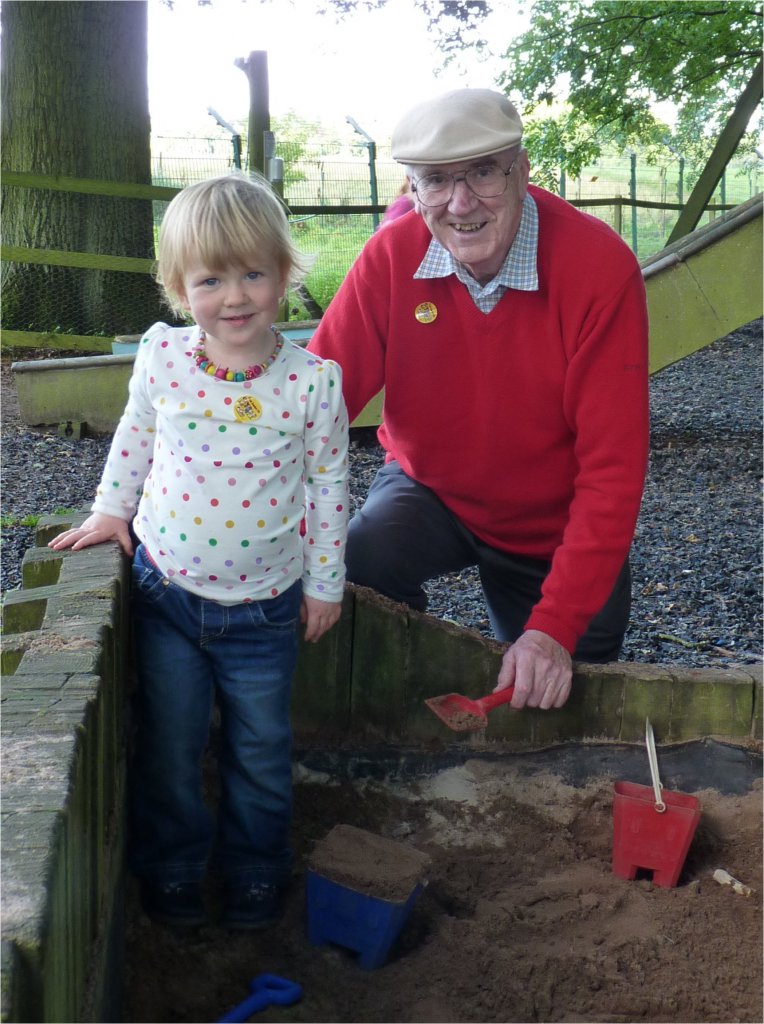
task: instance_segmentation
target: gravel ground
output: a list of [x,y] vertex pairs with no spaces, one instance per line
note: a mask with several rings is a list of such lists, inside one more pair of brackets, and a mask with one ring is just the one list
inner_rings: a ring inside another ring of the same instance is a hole
[[[750,663],[761,661],[762,639],[760,490],[762,433],[762,323],[758,320],[656,375],[651,381],[652,437],[650,469],[632,556],[634,604],[623,660],[679,663],[692,666]],[[109,438],[85,438],[75,441],[25,427],[19,420],[12,375],[5,359],[2,368],[2,592],[20,586],[20,560],[33,538],[33,528],[22,524],[25,517],[89,506],[109,447]],[[491,635],[476,572],[470,570],[438,579],[429,585],[431,613]],[[361,504],[382,457],[372,431],[355,431],[351,447],[351,505]]]

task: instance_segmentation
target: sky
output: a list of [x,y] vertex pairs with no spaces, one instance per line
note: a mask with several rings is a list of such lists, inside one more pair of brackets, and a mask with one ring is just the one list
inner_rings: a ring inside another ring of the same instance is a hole
[[[462,57],[465,67],[438,75],[442,60],[426,30],[426,18],[412,0],[389,0],[382,10],[352,14],[340,21],[315,14],[316,0],[214,0],[211,6],[199,7],[197,0],[175,0],[172,11],[159,0],[149,0],[149,95],[153,129],[157,132],[177,134],[215,124],[206,109],[211,106],[227,121],[246,120],[250,90],[245,73],[234,66],[234,60],[259,49],[268,52],[270,112],[277,117],[290,112],[329,124],[343,123],[348,115],[376,140],[385,141],[399,116],[420,99],[449,89],[466,86],[492,87],[501,64],[497,58],[482,63],[469,51]],[[496,0],[488,35],[505,47],[512,34],[523,30],[523,21],[516,0]]]

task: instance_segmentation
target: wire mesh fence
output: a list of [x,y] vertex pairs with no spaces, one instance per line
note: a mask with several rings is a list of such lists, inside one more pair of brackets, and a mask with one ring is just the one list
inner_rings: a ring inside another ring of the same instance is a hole
[[[378,226],[383,209],[397,196],[403,180],[402,168],[392,160],[388,143],[370,143],[351,130],[329,133],[307,127],[298,134],[299,142],[276,134],[275,154],[283,163],[283,183],[278,184],[289,210],[294,239],[300,250],[314,259],[304,290],[288,293],[288,318],[311,319],[325,309],[361,249]],[[106,272],[85,268],[78,270],[53,266],[16,264],[11,271],[37,278],[34,292],[44,288],[48,297],[44,307],[32,301],[29,309],[5,304],[3,328],[25,331],[112,335],[139,333],[154,319],[170,317],[149,274]],[[673,157],[660,166],[626,153],[604,157],[574,178],[559,173],[556,190],[569,201],[610,224],[642,259],[662,249],[693,184],[681,157]],[[156,136],[152,141],[152,184],[177,189],[243,164],[241,141],[222,131],[205,138]],[[726,208],[749,199],[762,190],[762,162],[739,160],[729,166],[702,220],[703,225]],[[76,197],[80,218],[87,224],[104,219],[103,198],[84,195]],[[167,202],[153,201],[154,240]],[[152,259],[154,251],[134,251],[123,255]],[[99,240],[88,251],[102,253],[110,251]],[[64,248],[53,240],[46,240],[45,249]],[[359,205],[375,212],[353,212]],[[652,207],[636,206],[635,202],[656,204]],[[41,247],[32,237],[26,244]]]
[[[682,156],[675,156],[663,164],[653,164],[628,154],[605,157],[573,179],[559,172],[557,193],[611,225],[628,243],[639,258],[648,257],[664,246],[693,183]],[[397,194],[404,178],[400,166],[391,159],[389,145],[376,143],[373,162],[367,144],[358,141],[354,134],[344,138],[335,136],[300,144],[277,143],[276,152],[284,161],[284,196],[288,206],[390,204]],[[364,244],[379,223],[379,216],[360,214],[326,215],[293,216],[295,238],[302,248],[317,258],[306,286],[324,308]],[[708,223],[725,208],[745,201],[762,190],[762,162],[739,161],[726,170],[701,223]],[[662,204],[662,208],[628,206],[632,200]],[[609,205],[587,205],[605,199],[615,200]]]
[[152,137],[152,184],[184,189],[188,185],[231,170],[235,167],[234,152],[230,136],[221,134],[213,137],[179,137],[157,136]]
[[[567,200],[610,224],[641,259],[662,249],[694,184],[691,170],[680,155],[671,154],[664,163],[651,163],[641,157],[627,153],[610,155],[583,169],[575,179],[558,171],[555,190]],[[328,134],[313,126],[310,141],[298,142],[276,139],[275,152],[284,162],[283,196],[289,207],[322,206],[388,205],[397,195],[403,180],[402,168],[392,159],[387,142],[374,143],[373,159],[369,145],[352,132]],[[381,216],[349,213],[338,215],[314,213],[292,216],[296,242],[315,257],[314,269],[307,283],[321,306],[328,302],[363,245],[377,227]],[[736,160],[725,171],[699,226],[710,222],[726,208],[743,202],[762,191],[762,161],[757,158]],[[175,157],[179,170],[184,158],[186,176],[209,166],[210,140],[184,140],[199,148],[196,156],[187,145],[185,157]],[[218,172],[233,166],[231,137],[217,139]],[[655,208],[629,204],[633,202],[657,204]],[[174,147],[178,140],[162,140]],[[168,158],[160,156],[164,168]]]

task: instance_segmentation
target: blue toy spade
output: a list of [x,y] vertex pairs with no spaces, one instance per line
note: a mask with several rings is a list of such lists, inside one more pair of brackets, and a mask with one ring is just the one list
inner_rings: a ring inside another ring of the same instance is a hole
[[218,1024],[228,1024],[228,1022],[246,1022],[254,1014],[271,1005],[289,1006],[297,1002],[302,998],[303,990],[299,984],[275,975],[267,974],[261,974],[253,979],[250,983],[250,996],[224,1016],[220,1018]]

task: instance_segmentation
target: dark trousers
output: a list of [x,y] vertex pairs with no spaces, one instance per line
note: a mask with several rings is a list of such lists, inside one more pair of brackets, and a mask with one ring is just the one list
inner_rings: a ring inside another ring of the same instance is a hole
[[[422,584],[439,576],[477,565],[492,628],[498,640],[512,642],[520,636],[534,606],[540,600],[542,584],[550,569],[550,562],[513,555],[491,547],[469,532],[431,490],[408,477],[395,461],[380,468],[364,505],[350,522],[347,552],[348,581],[371,588],[392,599],[420,611],[426,611],[427,597]],[[604,662],[618,659],[628,623],[631,600],[631,577],[627,560],[604,608],[594,617],[573,656],[579,661]]]

